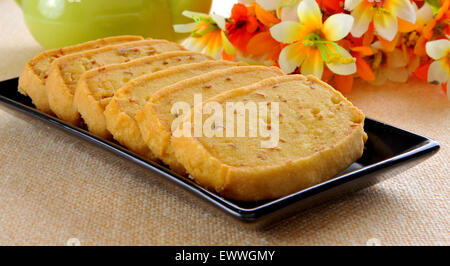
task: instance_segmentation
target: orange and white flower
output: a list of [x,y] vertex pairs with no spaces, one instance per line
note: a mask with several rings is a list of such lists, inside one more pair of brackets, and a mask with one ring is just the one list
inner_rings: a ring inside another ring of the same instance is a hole
[[424,29],[422,28],[431,21],[433,20],[433,15],[434,17],[433,11],[429,4],[425,2],[421,8],[419,9],[415,3],[414,2],[414,7],[416,11],[416,28],[420,29]]
[[406,83],[410,75],[408,68],[410,61],[407,55],[400,48],[396,48],[389,52],[384,52],[382,44],[378,41],[371,45],[372,50],[374,51],[374,55],[372,65],[375,75],[375,80],[371,81],[372,84],[377,85],[382,85],[389,81],[401,83]]
[[297,11],[299,3],[302,1],[300,0],[256,0],[256,1],[260,6],[266,10],[271,11],[279,11],[279,18],[283,21],[298,21]]
[[349,75],[356,72],[356,67],[355,60],[347,50],[337,44],[336,42],[346,37],[352,28],[353,22],[353,17],[346,14],[337,14],[330,16],[323,24],[322,19],[322,14],[318,5],[315,0],[303,0],[298,7],[297,12],[300,22],[290,21],[284,21],[274,26],[270,30],[274,39],[280,42],[288,44],[281,52],[279,58],[279,64],[282,70],[287,73],[293,73],[299,66],[301,74],[312,74],[321,79],[324,67],[324,62],[332,72],[341,75]]
[[447,83],[446,90],[447,88],[447,95],[450,100],[450,64],[450,41],[447,39],[439,39],[441,40],[430,41],[426,43],[426,52],[431,58],[435,60],[430,66],[428,72],[428,82],[436,84],[443,84]]
[[351,11],[351,15],[355,18],[355,22],[351,31],[351,34],[356,37],[361,37],[368,29],[371,22],[373,21],[374,27],[378,35],[387,40],[392,42],[398,31],[398,25],[399,23],[398,18],[414,24],[416,20],[416,15],[414,7],[409,0],[346,0],[344,6],[346,10]]
[[225,33],[226,21],[224,17],[216,14],[209,15],[202,13],[188,11],[184,11],[182,14],[187,17],[192,18],[195,22],[187,24],[180,24],[174,25],[175,32],[184,33],[191,33],[191,35],[184,44],[186,48],[195,51],[202,52],[215,58],[220,58],[223,52],[229,55],[234,55],[236,51],[235,47],[231,43],[228,39]]

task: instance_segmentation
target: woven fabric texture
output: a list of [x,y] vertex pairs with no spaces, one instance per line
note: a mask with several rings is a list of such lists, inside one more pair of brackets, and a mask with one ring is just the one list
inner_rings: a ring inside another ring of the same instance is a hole
[[[83,245],[363,245],[374,241],[383,245],[450,245],[449,187],[450,173],[449,167],[450,147],[450,104],[439,87],[412,81],[406,84],[389,83],[378,88],[359,81],[348,97],[370,117],[433,138],[441,143],[440,152],[426,161],[380,184],[301,212],[269,229],[259,229],[249,228],[224,217],[221,213],[203,205],[192,195],[145,170],[110,153],[50,127],[46,124],[26,116],[14,116],[0,110],[0,245],[66,245],[69,239],[76,238]],[[33,39],[23,22],[22,13],[12,0],[0,0],[0,80],[17,76],[26,62],[42,49]]]

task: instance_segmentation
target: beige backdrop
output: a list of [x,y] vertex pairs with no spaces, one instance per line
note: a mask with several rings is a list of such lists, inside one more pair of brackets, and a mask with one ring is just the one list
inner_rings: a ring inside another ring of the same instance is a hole
[[[372,118],[431,137],[440,142],[442,147],[439,153],[427,161],[381,184],[305,211],[269,230],[249,229],[223,217],[220,213],[200,205],[195,197],[181,189],[168,184],[149,172],[85,142],[49,127],[44,123],[24,117],[23,120],[0,111],[0,244],[7,245],[65,245],[69,239],[76,238],[84,245],[323,245],[365,245],[369,239],[378,239],[382,245],[419,245],[450,244],[449,189],[450,185],[449,156],[450,105],[438,87],[416,82],[401,85],[391,84],[381,87],[370,86],[359,82],[349,98]],[[41,50],[38,44],[33,40],[22,21],[21,11],[14,5],[12,0],[0,0],[0,80],[17,76],[25,62]]]

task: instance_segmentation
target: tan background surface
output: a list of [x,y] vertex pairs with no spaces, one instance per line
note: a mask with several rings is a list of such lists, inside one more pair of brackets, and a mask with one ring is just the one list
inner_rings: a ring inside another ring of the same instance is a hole
[[[359,82],[349,97],[372,118],[431,137],[440,142],[442,147],[439,153],[425,162],[381,184],[305,211],[269,230],[248,229],[199,204],[195,197],[181,189],[167,183],[149,172],[76,138],[50,128],[44,123],[31,119],[20,119],[0,111],[0,244],[7,245],[65,245],[70,238],[77,238],[84,245],[251,245],[365,245],[369,239],[376,238],[383,245],[417,245],[450,244],[449,188],[450,173],[448,160],[450,153],[450,105],[438,87],[415,82],[401,85],[391,84],[381,87],[375,87]],[[9,0],[0,0],[0,80],[17,76],[26,61],[42,49],[31,37],[22,21],[21,11]]]

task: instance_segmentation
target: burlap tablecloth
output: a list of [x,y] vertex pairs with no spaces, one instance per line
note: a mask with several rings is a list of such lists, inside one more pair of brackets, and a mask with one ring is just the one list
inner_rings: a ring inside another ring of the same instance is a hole
[[[270,229],[249,229],[200,204],[198,199],[187,192],[164,181],[150,172],[74,137],[58,131],[35,119],[20,119],[0,111],[0,244],[65,245],[69,239],[76,238],[83,245],[310,245],[365,245],[368,241],[388,245],[417,245],[450,244],[449,188],[450,172],[449,167],[450,143],[450,106],[439,87],[416,82],[401,85],[392,83],[381,87],[370,86],[361,82],[348,97],[370,117],[432,138],[440,142],[442,147],[438,154],[425,162],[383,183],[302,212]],[[22,13],[11,0],[0,0],[0,80],[17,76],[25,63],[42,49],[29,34],[22,20]]]

